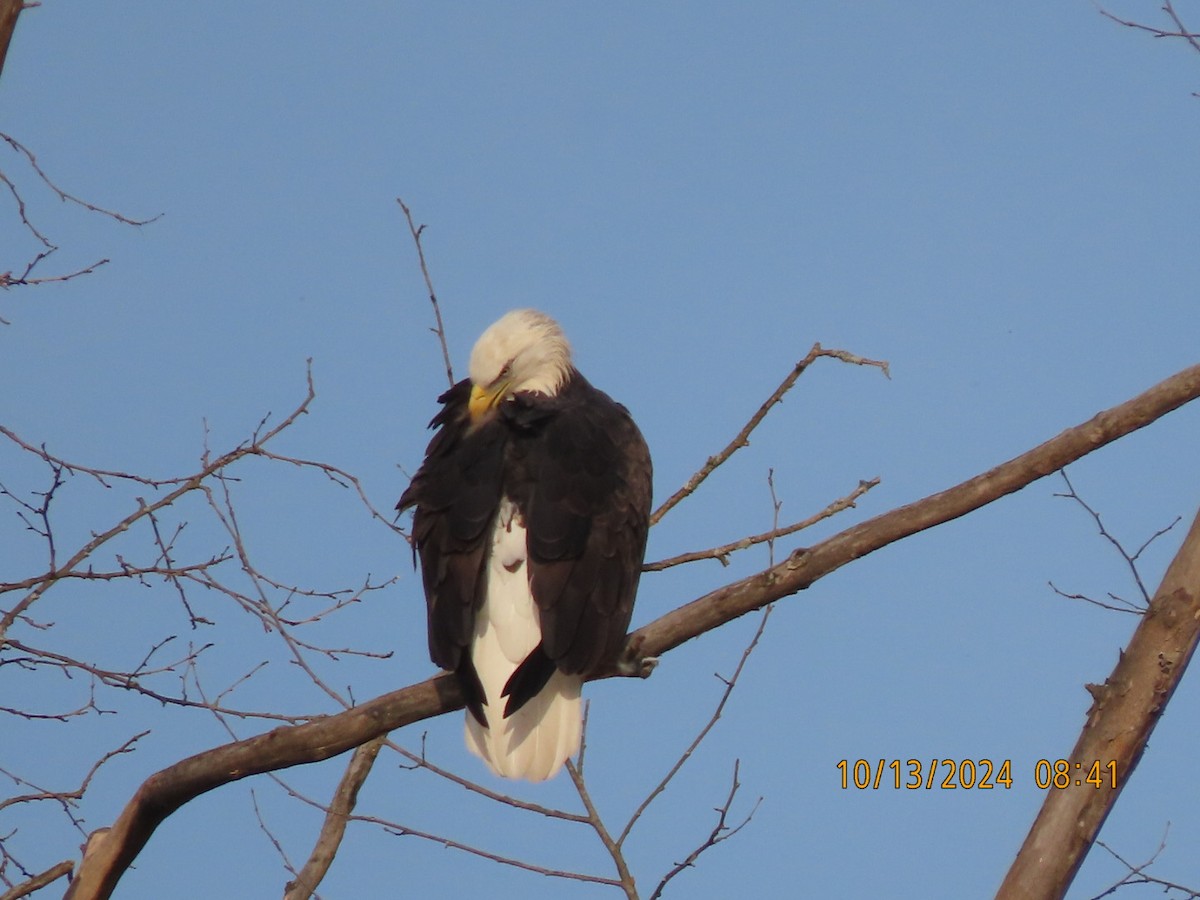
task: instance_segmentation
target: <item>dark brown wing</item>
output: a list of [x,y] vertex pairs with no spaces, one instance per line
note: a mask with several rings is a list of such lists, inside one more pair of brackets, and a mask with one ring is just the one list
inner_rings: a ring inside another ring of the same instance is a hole
[[646,545],[651,498],[651,464],[647,446],[627,410],[575,372],[556,397],[523,393],[503,403],[499,417],[471,426],[466,408],[471,384],[463,380],[439,398],[444,407],[430,425],[437,428],[424,462],[398,504],[400,510],[415,506],[413,533],[427,600],[430,656],[437,665],[458,673],[470,711],[482,722],[483,691],[470,658],[475,616],[481,602],[492,525],[504,494],[517,505],[526,527],[530,586],[539,609],[542,642],[517,669],[505,689],[508,715],[538,693],[555,670],[588,675],[612,661],[621,650],[630,619]]
[[438,429],[428,447],[425,460],[396,506],[400,510],[415,506],[413,525],[414,552],[419,556],[427,604],[429,652],[434,664],[459,673],[469,709],[482,720],[482,690],[467,651],[473,636],[475,616],[481,597],[491,526],[495,519],[503,488],[504,459],[508,428],[499,418],[470,429],[467,407],[471,386],[465,379],[438,398],[444,407],[430,424]]
[[630,620],[645,551],[650,513],[652,468],[647,445],[628,411],[575,372],[557,397],[517,396],[505,412],[514,429],[510,445],[506,489],[521,511],[526,529],[532,593],[540,611],[542,645],[519,667],[506,687],[509,714],[538,692],[555,668],[568,673],[591,674],[614,660],[621,650]]

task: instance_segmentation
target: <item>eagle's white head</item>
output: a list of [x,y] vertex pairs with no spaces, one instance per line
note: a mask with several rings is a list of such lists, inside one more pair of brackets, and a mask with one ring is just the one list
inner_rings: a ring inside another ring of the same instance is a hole
[[469,376],[473,386],[469,406],[472,418],[477,419],[514,393],[530,391],[554,396],[570,375],[572,366],[570,345],[558,324],[547,315],[532,309],[511,310],[483,332],[473,348],[469,364]]

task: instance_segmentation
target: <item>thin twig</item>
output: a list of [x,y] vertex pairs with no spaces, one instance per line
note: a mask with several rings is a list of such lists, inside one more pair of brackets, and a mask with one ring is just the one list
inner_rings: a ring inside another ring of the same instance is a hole
[[392,517],[386,516],[378,510],[368,497],[359,478],[339,467],[328,463],[296,457],[278,454],[264,448],[259,451],[258,455],[266,459],[290,464],[297,467],[314,469],[322,473],[332,482],[343,488],[352,487],[363,505],[370,513],[372,517],[411,543],[411,537],[402,529],[395,525]]
[[693,849],[683,861],[675,864],[669,872],[662,878],[649,900],[658,900],[670,881],[685,870],[694,866],[696,861],[703,853],[735,835],[749,823],[761,804],[763,798],[759,797],[750,811],[737,825],[731,826],[727,824],[728,818],[733,802],[740,787],[739,774],[740,760],[735,760],[730,790],[724,803],[715,810],[718,814],[717,822],[706,839]]
[[[288,428],[307,411],[315,397],[310,360],[307,375],[307,394],[304,400],[278,425],[261,435],[256,435],[253,441],[242,445],[214,460],[206,460],[201,470],[183,481],[173,490],[153,503],[140,503],[139,508],[105,531],[95,534],[70,557],[62,568],[66,571],[76,571],[86,559],[101,546],[122,534],[143,518],[171,505],[185,495],[196,490],[207,491],[206,482],[243,457],[257,455],[263,445]],[[48,572],[37,586],[0,617],[0,643],[4,642],[9,628],[22,615],[61,577],[61,569]]]
[[819,357],[832,357],[851,364],[879,367],[890,379],[888,362],[868,359],[842,350],[825,350],[816,342],[805,357],[797,363],[771,395],[751,417],[747,423],[720,453],[709,458],[703,466],[678,490],[653,512],[650,521],[651,525],[657,524],[669,511],[694,492],[704,480],[738,450],[748,445],[750,434],[755,430],[775,404],[779,403],[807,368]]
[[[1173,31],[1121,18],[1101,7],[1097,7],[1101,15],[1122,26],[1148,33],[1155,38],[1173,38],[1185,40],[1195,51],[1200,52],[1200,33],[1191,31],[1184,23],[1176,11],[1171,0],[1165,0],[1162,9],[1171,19],[1175,27]],[[1200,98],[1200,92],[1193,91],[1191,96]]]
[[1114,602],[1108,603],[1083,594],[1066,592],[1057,587],[1053,582],[1049,580],[1048,585],[1054,593],[1066,599],[1083,601],[1107,610],[1137,615],[1143,615],[1145,611],[1143,607],[1138,606],[1110,592],[1108,596]]
[[260,829],[274,848],[284,867],[292,876],[296,876],[297,871],[281,842],[275,835],[268,825],[258,803],[256,790],[252,787],[249,792],[253,810]]
[[872,488],[880,484],[880,478],[876,477],[869,480],[860,481],[858,486],[849,494],[831,503],[823,510],[803,520],[781,528],[777,527],[758,535],[749,536],[727,544],[705,550],[693,551],[643,565],[643,571],[660,571],[677,565],[707,559],[716,559],[723,565],[729,565],[728,556],[732,553],[766,542],[772,545],[772,566],[773,562],[773,543],[776,539],[792,534],[809,527],[846,509],[855,507],[857,500]]
[[1172,5],[1171,0],[1165,0],[1162,10],[1167,13],[1174,23],[1176,30],[1172,31],[1131,20],[1121,18],[1103,8],[1097,8],[1101,15],[1122,26],[1146,32],[1157,38],[1178,38],[1186,40],[1194,49],[1200,52],[1200,33],[1191,32],[1184,24]]
[[8,134],[0,133],[0,139],[7,143],[16,151],[25,157],[31,167],[43,183],[53,191],[62,201],[73,203],[89,211],[101,214],[121,223],[133,226],[143,226],[151,223],[162,217],[162,213],[147,219],[133,219],[111,210],[90,203],[65,191],[52,181],[39,165],[34,154],[26,147]]
[[1083,500],[1074,488],[1065,469],[1059,472],[1068,489],[1067,493],[1059,493],[1054,496],[1073,500],[1091,516],[1100,534],[1112,546],[1125,562],[1145,604],[1149,604],[1151,596],[1142,579],[1137,564],[1138,559],[1144,550],[1148,548],[1153,541],[1171,531],[1181,519],[1177,517],[1171,524],[1157,531],[1141,545],[1137,551],[1132,554],[1125,550],[1123,544],[1108,531],[1099,513]]
[[1172,0],[1164,0],[1163,10],[1170,16],[1177,29],[1176,36],[1185,38],[1194,50],[1200,53],[1200,33],[1191,32],[1184,24],[1174,8]]
[[388,747],[410,761],[411,765],[402,767],[409,769],[422,769],[489,800],[547,817],[587,824],[588,820],[586,816],[521,800],[512,796],[494,791],[486,787],[440,767],[428,760],[423,752],[418,754],[390,741]]
[[1145,870],[1155,863],[1166,846],[1170,823],[1167,823],[1158,847],[1146,861],[1139,865],[1132,864],[1102,841],[1096,841],[1097,846],[1102,848],[1128,869],[1127,874],[1107,889],[1090,900],[1097,900],[1115,894],[1120,888],[1129,885],[1147,884],[1161,887],[1164,895],[1176,890],[1185,895],[1181,900],[1193,900],[1200,897],[1200,891],[1177,883],[1167,881],[1148,874]]
[[429,297],[435,314],[436,326],[433,331],[438,337],[442,352],[449,385],[453,387],[455,380],[439,304],[426,263],[421,238],[425,225],[416,226],[408,206],[398,197],[396,199],[406,218],[411,235],[417,250],[420,268],[429,293]]
[[167,694],[146,686],[143,682],[147,676],[172,672],[194,660],[201,653],[213,646],[210,642],[192,650],[182,658],[154,669],[135,673],[105,669],[82,660],[37,647],[10,638],[6,640],[7,646],[28,655],[27,659],[15,658],[12,663],[23,663],[28,667],[41,666],[58,668],[66,672],[77,671],[89,674],[104,686],[136,692],[161,704],[189,708],[214,709],[225,715],[241,718],[255,718],[294,724],[311,721],[316,715],[287,715],[271,712],[230,709],[190,700],[186,697]]
[[83,268],[71,272],[53,276],[29,277],[35,265],[48,254],[43,254],[27,265],[24,273],[15,277],[11,271],[0,273],[0,288],[6,288],[16,286],[29,286],[70,281],[85,275],[94,273],[98,268],[111,262],[108,258],[101,259]]
[[757,627],[754,634],[744,650],[732,675],[728,680],[722,678],[725,688],[711,716],[693,740],[672,766],[666,774],[636,809],[621,832],[616,842],[618,847],[622,846],[637,822],[649,807],[684,766],[718,721],[748,661],[758,644],[774,606],[770,604],[764,608]]
[[580,798],[587,812],[589,823],[598,836],[611,858],[619,876],[619,884],[629,900],[638,900],[636,885],[618,841],[613,840],[595,806],[587,789],[585,781],[580,771],[572,760],[567,760],[565,765]]
[[[779,516],[783,504],[776,494],[774,480],[774,468],[768,469],[767,481],[772,507],[772,528],[766,540],[768,545],[768,566],[772,568],[775,564],[775,543],[779,530]],[[858,490],[863,494],[868,488],[865,482],[860,481]],[[853,506],[853,499],[848,505]],[[875,483],[880,482],[877,477]]]
[[[619,887],[619,882],[611,878],[566,870],[554,869],[499,854],[449,838],[420,830],[376,816],[355,813],[346,817],[348,821],[377,825],[396,837],[414,837],[440,845],[448,849],[458,850],[496,863],[550,877]],[[277,778],[277,782],[295,799],[316,809],[328,812],[328,807],[304,795]]]

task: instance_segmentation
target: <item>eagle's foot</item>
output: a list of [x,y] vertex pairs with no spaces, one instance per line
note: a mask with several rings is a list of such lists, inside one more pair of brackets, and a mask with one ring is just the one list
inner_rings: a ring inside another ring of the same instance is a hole
[[626,677],[648,678],[657,666],[660,658],[652,656],[642,656],[641,649],[644,639],[637,637],[628,642],[616,664],[617,673]]

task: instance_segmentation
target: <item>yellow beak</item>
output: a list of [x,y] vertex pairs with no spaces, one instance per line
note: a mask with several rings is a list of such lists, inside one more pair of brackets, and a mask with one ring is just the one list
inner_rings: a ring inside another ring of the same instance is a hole
[[499,383],[487,388],[477,385],[473,385],[468,404],[468,408],[471,420],[476,423],[490,410],[497,406],[503,398],[508,387],[507,383]]

